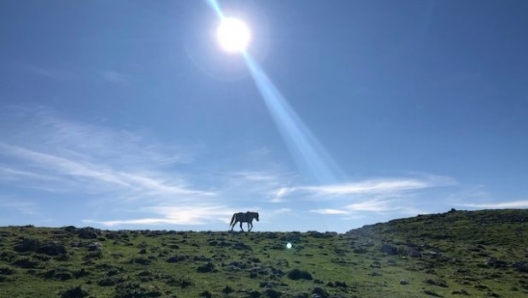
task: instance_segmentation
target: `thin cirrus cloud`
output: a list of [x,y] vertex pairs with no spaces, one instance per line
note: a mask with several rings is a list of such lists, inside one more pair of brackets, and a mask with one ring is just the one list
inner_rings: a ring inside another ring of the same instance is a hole
[[361,194],[387,194],[422,189],[439,186],[443,186],[454,183],[453,178],[432,176],[423,179],[415,178],[395,178],[367,180],[363,181],[331,185],[314,186],[298,187],[297,190],[304,191],[317,195],[328,196],[358,195]]
[[486,209],[507,209],[524,208],[528,208],[528,200],[518,200],[518,201],[496,202],[485,203],[469,204],[461,204],[461,206],[473,208]]
[[129,75],[119,72],[111,70],[106,70],[101,73],[101,76],[106,82],[116,84],[120,84],[127,83],[129,80]]
[[104,221],[90,220],[90,219],[82,221],[86,223],[95,223],[110,227],[125,225],[158,225],[162,224],[177,225],[201,225],[206,224],[209,220],[220,221],[227,221],[230,215],[232,215],[234,211],[223,205],[213,205],[200,204],[192,206],[180,206],[176,207],[167,205],[168,206],[163,206],[163,205],[145,208],[144,211],[154,215],[153,217],[147,217],[119,220],[110,220]]
[[333,185],[311,186],[297,187],[296,191],[304,193],[303,199],[316,200],[321,204],[328,202],[326,208],[311,209],[310,212],[323,215],[336,216],[354,216],[365,213],[370,214],[386,214],[387,212],[401,214],[409,214],[428,213],[427,211],[419,208],[423,203],[424,196],[428,196],[428,191],[438,187],[442,187],[453,186],[457,184],[455,180],[449,177],[430,175],[420,175],[422,176],[411,178],[401,178],[367,179],[366,180]]
[[338,215],[349,214],[350,212],[345,210],[341,210],[328,208],[329,209],[318,209],[310,210],[310,212],[315,213],[326,215]]
[[68,70],[62,69],[53,68],[37,66],[35,65],[26,65],[26,70],[33,74],[49,78],[50,79],[63,81],[61,80],[69,80],[74,78],[75,76],[74,72]]
[[[163,216],[156,220],[146,221],[161,224],[171,222],[182,222],[197,223],[213,214],[205,214],[201,211],[216,206],[212,199],[218,194],[214,191],[192,187],[192,181],[186,173],[165,170],[167,165],[192,162],[192,155],[181,147],[163,145],[149,140],[139,133],[111,129],[103,126],[87,125],[62,119],[54,112],[44,108],[15,107],[1,115],[8,125],[3,125],[0,131],[0,183],[9,187],[11,192],[17,192],[15,188],[37,191],[35,198],[31,203],[36,208],[45,203],[43,190],[49,193],[68,193],[82,199],[84,206],[98,205],[96,210],[104,210],[106,205],[110,204],[116,214],[120,210],[127,210],[148,212]],[[185,205],[191,216],[180,213],[165,214],[159,209],[148,209],[153,206],[169,205]],[[124,224],[136,222],[118,219],[113,221],[100,221],[111,225]],[[69,200],[65,204],[72,204],[72,208],[81,208]],[[109,214],[99,212],[103,218]],[[87,216],[90,210],[82,210]],[[183,219],[179,221],[174,214]],[[197,201],[203,204],[198,206]]]

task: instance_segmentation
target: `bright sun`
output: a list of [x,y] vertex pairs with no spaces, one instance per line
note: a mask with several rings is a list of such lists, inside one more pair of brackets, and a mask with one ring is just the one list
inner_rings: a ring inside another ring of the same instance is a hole
[[251,33],[249,29],[246,24],[242,21],[238,19],[232,18],[224,18],[221,22],[217,30],[217,37],[221,47],[227,52],[236,53],[244,52],[248,46],[251,40]]

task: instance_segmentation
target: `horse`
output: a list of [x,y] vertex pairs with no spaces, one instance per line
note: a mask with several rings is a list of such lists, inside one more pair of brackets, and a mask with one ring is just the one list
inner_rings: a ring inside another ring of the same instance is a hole
[[248,232],[250,232],[253,227],[252,221],[255,219],[259,222],[259,213],[257,212],[252,212],[249,211],[245,212],[240,212],[233,214],[230,224],[231,230],[232,231],[237,222],[240,222],[240,227],[242,231],[244,231],[242,225],[245,221],[248,225]]

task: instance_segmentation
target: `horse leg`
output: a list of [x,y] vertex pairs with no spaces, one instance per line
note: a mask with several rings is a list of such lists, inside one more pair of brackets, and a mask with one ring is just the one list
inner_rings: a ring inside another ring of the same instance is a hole
[[240,221],[240,227],[242,232],[244,232],[243,227],[243,225],[242,227],[243,223],[244,222]]
[[250,232],[252,230],[253,226],[251,222],[248,222],[248,232]]

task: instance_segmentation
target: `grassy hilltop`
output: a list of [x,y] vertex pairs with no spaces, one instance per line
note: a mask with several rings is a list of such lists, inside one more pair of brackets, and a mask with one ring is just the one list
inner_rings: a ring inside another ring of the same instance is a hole
[[[254,232],[248,233],[157,231],[107,231],[88,228],[65,227],[61,228],[13,227],[0,227],[0,297],[253,297],[489,297],[528,297],[528,210],[451,211],[446,213],[420,216],[367,226],[341,234],[326,232]],[[288,242],[292,244],[292,249],[285,248]]]

